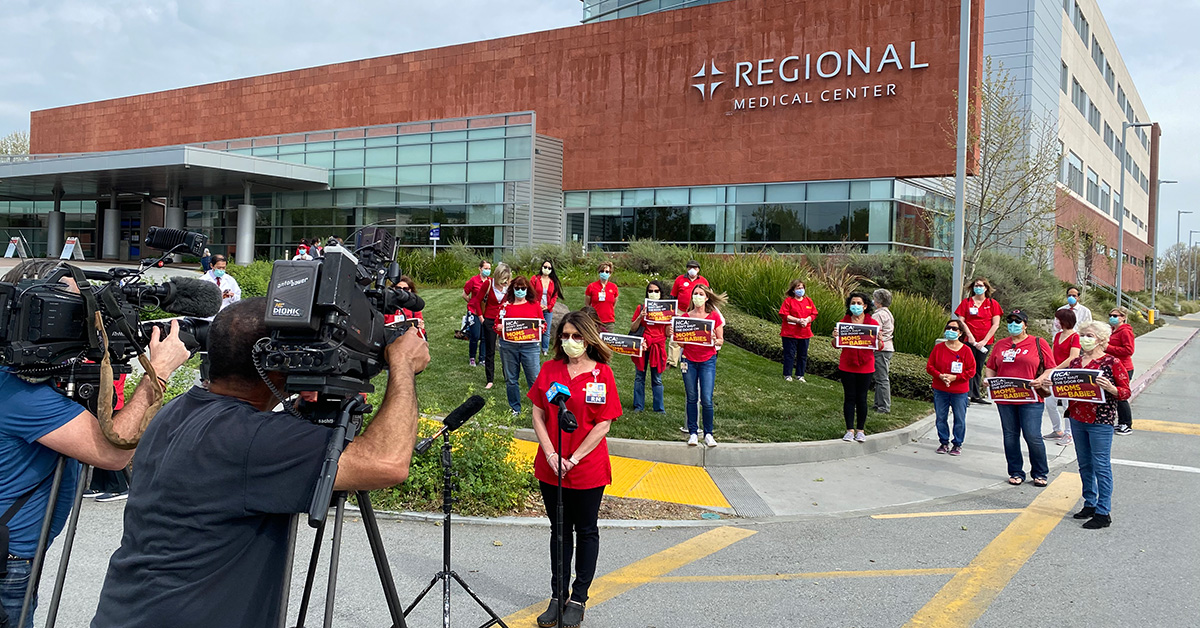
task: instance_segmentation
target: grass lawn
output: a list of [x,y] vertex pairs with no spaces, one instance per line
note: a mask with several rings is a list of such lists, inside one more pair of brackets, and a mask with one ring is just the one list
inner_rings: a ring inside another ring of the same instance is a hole
[[[727,343],[718,356],[715,392],[715,436],[722,442],[788,442],[839,438],[844,432],[841,383],[809,375],[806,383],[783,381],[781,365]],[[467,357],[468,343],[452,337],[466,309],[459,290],[430,289],[419,292],[426,302],[425,313],[432,363],[418,379],[418,393],[423,412],[446,413],[472,394],[479,394],[489,401],[485,413],[494,420],[513,422],[519,427],[529,427],[529,401],[524,399],[522,416],[510,420],[498,351],[494,389],[484,390],[485,379],[482,367],[469,367]],[[666,415],[632,412],[634,370],[630,359],[618,356],[612,362],[625,415],[614,423],[609,435],[621,438],[682,441],[687,437],[678,430],[686,421],[684,387],[679,369],[670,369],[663,375]],[[869,434],[906,426],[931,412],[932,405],[926,402],[894,398],[891,415],[870,413],[866,426]],[[642,294],[640,288],[624,291],[617,303],[617,332],[625,331]],[[565,287],[567,303],[573,310],[583,305],[583,287]],[[382,376],[374,382],[380,391],[385,382]],[[527,385],[522,381],[522,396]],[[651,392],[647,389],[647,407]]]

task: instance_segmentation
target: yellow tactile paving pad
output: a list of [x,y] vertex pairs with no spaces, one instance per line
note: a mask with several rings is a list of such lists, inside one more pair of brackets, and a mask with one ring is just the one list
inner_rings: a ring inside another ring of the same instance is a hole
[[[608,496],[627,497],[706,507],[732,508],[705,469],[693,466],[652,462],[610,455],[614,482],[604,491]],[[537,443],[514,438],[511,455],[516,459],[532,460],[537,452]]]

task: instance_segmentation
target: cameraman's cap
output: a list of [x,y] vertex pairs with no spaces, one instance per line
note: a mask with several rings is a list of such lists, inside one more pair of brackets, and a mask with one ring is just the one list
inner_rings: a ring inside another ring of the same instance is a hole
[[697,268],[697,270],[700,266],[700,264],[695,260],[691,260],[686,263],[686,268]]
[[1028,319],[1026,314],[1023,310],[1019,309],[1014,309],[1008,313],[1006,321],[1012,322],[1014,318],[1022,322],[1027,322]]

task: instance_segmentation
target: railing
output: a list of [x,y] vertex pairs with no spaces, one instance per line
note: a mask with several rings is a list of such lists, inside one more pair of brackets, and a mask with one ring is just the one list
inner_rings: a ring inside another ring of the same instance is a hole
[[[1122,291],[1122,301],[1119,305],[1128,309],[1133,312],[1139,312],[1144,318],[1152,308],[1130,296],[1128,292]],[[1087,282],[1091,287],[1099,289],[1111,295],[1115,298],[1117,292],[1115,286],[1093,275],[1088,277]]]

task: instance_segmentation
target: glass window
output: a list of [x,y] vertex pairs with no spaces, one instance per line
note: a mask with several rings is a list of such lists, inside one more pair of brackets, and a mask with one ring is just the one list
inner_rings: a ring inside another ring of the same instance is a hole
[[504,199],[503,184],[496,183],[494,184],[475,184],[468,186],[468,201],[472,203],[487,203],[502,202]]
[[364,170],[364,185],[371,187],[396,185],[396,167],[388,167],[386,168],[368,168]]
[[893,181],[888,179],[881,180],[875,180],[871,181],[871,194],[870,198],[875,199],[890,199],[893,195]]
[[1064,94],[1069,94],[1069,89],[1070,85],[1069,80],[1069,70],[1067,65],[1065,62],[1061,62],[1060,86],[1061,90]]
[[432,136],[428,133],[415,133],[411,134],[405,134],[397,136],[396,141],[399,145],[418,144],[426,144],[430,143]]
[[338,207],[353,207],[363,205],[363,189],[350,189],[348,190],[335,190],[335,202]]
[[755,185],[753,186],[740,186],[735,188],[734,201],[738,203],[760,203],[765,201],[765,190],[763,185]]
[[451,182],[464,182],[466,179],[466,163],[455,163],[453,164],[436,164],[431,167],[431,176],[430,181],[434,183]]
[[416,144],[418,145],[399,146],[396,159],[397,165],[418,164],[427,164],[431,162],[431,147],[427,144]]
[[765,186],[765,202],[769,203],[776,202],[795,202],[805,200],[805,184],[799,183],[792,184],[770,185]]
[[423,165],[421,166],[402,166],[397,169],[397,184],[424,183],[429,183],[431,179],[429,165]]
[[566,192],[564,195],[564,206],[570,208],[580,208],[588,206],[588,192]]
[[327,168],[334,168],[334,152],[320,152],[314,153],[310,152],[305,154],[305,164],[310,165]]
[[1098,208],[1100,207],[1100,192],[1098,175],[1090,168],[1087,169],[1086,190],[1086,197],[1087,201]]
[[725,189],[721,187],[697,187],[690,190],[690,201],[692,205],[712,204],[724,202],[724,195]]
[[1111,215],[1112,211],[1111,206],[1111,186],[1106,182],[1102,181],[1100,188],[1100,200],[1099,209],[1107,215]]
[[[396,202],[396,193],[394,188],[371,188],[366,190],[366,205],[371,206],[393,206]],[[376,219],[366,223],[376,222]]]
[[463,140],[467,140],[467,131],[463,130],[440,132],[432,134],[432,139],[433,143],[451,142]]
[[506,134],[508,137],[521,136],[531,136],[531,127],[527,125],[520,125],[518,126],[509,126],[506,130]]
[[509,180],[526,180],[530,178],[531,174],[530,160],[526,159],[520,160],[510,160],[505,163],[505,172],[504,179]]
[[591,193],[590,202],[592,207],[619,207],[621,204],[621,191],[599,191]]
[[468,143],[468,159],[473,161],[477,160],[504,159],[506,150],[505,140],[477,140]]
[[765,240],[766,231],[763,225],[764,217],[764,212],[761,205],[741,205],[736,207],[735,226],[736,224],[735,240],[741,242],[760,242]]
[[824,182],[808,184],[807,197],[808,201],[821,200],[845,200],[849,199],[849,186],[848,182]]
[[494,126],[496,127],[484,128],[473,128],[468,131],[468,138],[471,139],[498,138],[504,137],[505,133],[503,126]]
[[843,202],[824,202],[820,203],[809,203],[807,208],[806,219],[808,230],[808,241],[821,241],[836,242],[849,233],[849,203]]
[[402,187],[396,189],[397,202],[401,204],[425,204],[430,202],[430,188],[427,186],[413,186],[411,187]]
[[1081,159],[1072,152],[1068,152],[1067,165],[1068,163],[1068,173],[1067,184],[1070,189],[1081,196],[1084,196],[1084,180],[1083,165]]
[[[767,241],[782,242],[797,242],[806,240],[805,219],[805,205],[801,203],[783,203],[773,204],[769,203],[759,206],[762,227]],[[771,190],[768,186],[768,197]]]
[[440,162],[464,161],[467,159],[466,146],[466,142],[453,142],[455,143],[435,144],[432,145],[432,162]]
[[716,240],[717,227],[723,220],[724,207],[716,206],[709,207],[692,207],[690,211],[690,232],[687,240],[694,242],[712,242]]
[[504,157],[513,158],[523,158],[528,157],[531,153],[531,139],[528,137],[517,137],[505,139],[505,152]]
[[340,168],[360,168],[364,166],[364,150],[339,150],[335,152],[335,167]]
[[471,224],[480,224],[499,223],[503,222],[503,205],[479,204],[474,204],[467,207],[468,214],[467,221]]
[[397,141],[395,136],[385,136],[383,137],[374,137],[366,138],[365,143],[368,148],[372,147],[395,146]]
[[864,242],[869,240],[871,221],[871,203],[864,200],[851,201],[850,208],[850,227],[849,240]]
[[488,181],[497,181],[505,179],[505,162],[501,161],[490,161],[488,162],[471,162],[467,164],[467,175],[466,180],[471,182]]
[[689,190],[686,188],[674,188],[672,189],[659,189],[654,191],[654,204],[659,205],[687,205],[689,201]]
[[365,150],[365,166],[393,166],[397,164],[396,158],[397,150],[395,147],[385,147],[383,148],[370,148]]
[[364,171],[361,169],[354,169],[350,170],[334,170],[332,187],[336,188],[357,187],[362,187],[364,184]]

